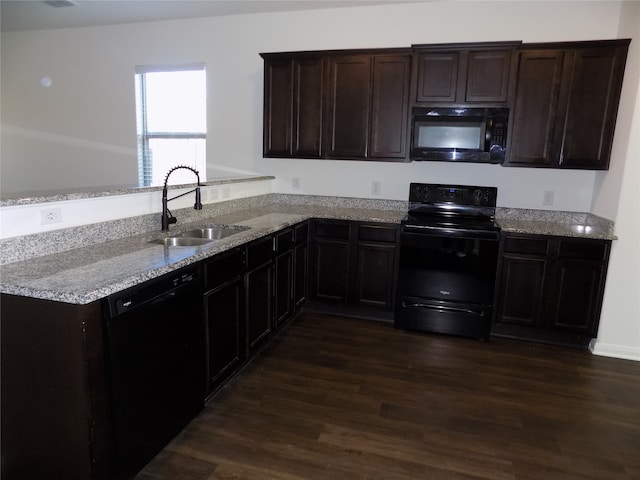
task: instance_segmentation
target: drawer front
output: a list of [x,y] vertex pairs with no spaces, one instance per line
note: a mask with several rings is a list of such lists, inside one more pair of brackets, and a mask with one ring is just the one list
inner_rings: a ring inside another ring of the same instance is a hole
[[261,265],[270,261],[273,257],[273,237],[270,236],[263,239],[261,239],[253,243],[246,247],[246,258],[247,268],[251,270]]
[[358,241],[368,241],[390,243],[396,244],[399,229],[397,227],[393,227],[382,225],[374,225],[362,224],[358,226]]
[[336,222],[316,221],[314,227],[314,232],[316,237],[340,239],[350,239],[350,223]]
[[242,249],[236,249],[230,252],[226,252],[216,256],[210,261],[205,264],[205,289],[208,290],[215,288],[225,283],[242,274],[244,270],[244,253]]
[[559,257],[567,259],[579,259],[599,261],[604,261],[607,257],[610,242],[606,241],[591,240],[563,239],[560,244],[560,248]]
[[278,233],[275,236],[275,253],[279,254],[291,249],[294,244],[294,230],[291,228]]
[[546,256],[549,252],[549,240],[545,238],[534,238],[524,237],[506,236],[504,240],[505,243],[504,248],[504,253],[515,253]]

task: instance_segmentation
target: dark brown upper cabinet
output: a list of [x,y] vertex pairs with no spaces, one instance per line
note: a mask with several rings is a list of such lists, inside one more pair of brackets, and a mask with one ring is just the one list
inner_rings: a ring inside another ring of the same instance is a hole
[[408,108],[411,73],[411,54],[379,54],[339,55],[328,57],[330,78],[328,83],[326,144],[328,158],[379,159],[387,160],[394,159],[404,160],[406,156],[409,114]]
[[369,120],[371,113],[372,58],[368,55],[355,55],[353,56],[339,56],[329,58],[329,67],[330,77],[327,101],[328,116],[327,141],[328,148],[327,153],[328,157],[347,158],[363,158],[367,156],[369,133]]
[[414,82],[415,88],[414,104],[426,104],[435,106],[439,105],[496,104],[504,105],[509,103],[513,89],[513,77],[516,69],[517,49],[521,42],[490,42],[482,43],[448,44],[414,45],[417,69]]
[[517,88],[512,116],[512,127],[511,150],[506,165],[513,166],[589,169],[604,169],[608,168],[629,40],[598,41],[523,45],[520,52],[517,79]]
[[263,157],[316,158],[401,161],[407,160],[407,152],[412,53],[410,49],[387,49],[383,50],[367,50],[260,54],[264,60],[264,108]]
[[262,54],[264,61],[264,123],[263,152],[265,157],[274,157],[319,158],[322,154],[322,102],[324,91],[324,61],[322,56],[314,55],[305,56],[274,54]]

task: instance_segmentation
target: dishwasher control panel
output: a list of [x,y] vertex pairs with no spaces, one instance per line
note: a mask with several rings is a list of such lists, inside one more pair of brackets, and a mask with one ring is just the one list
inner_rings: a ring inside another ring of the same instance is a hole
[[149,281],[142,285],[134,287],[112,295],[108,299],[110,318],[126,312],[167,295],[171,295],[175,290],[199,281],[198,268],[192,268],[183,271],[168,275]]

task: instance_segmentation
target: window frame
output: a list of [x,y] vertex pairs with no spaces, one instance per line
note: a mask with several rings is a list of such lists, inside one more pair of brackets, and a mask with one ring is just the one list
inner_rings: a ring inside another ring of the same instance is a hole
[[[193,64],[156,66],[135,66],[136,112],[138,172],[139,186],[143,187],[152,186],[153,166],[149,144],[149,140],[160,139],[203,139],[206,143],[207,132],[148,132],[146,109],[147,102],[146,89],[146,74],[160,72],[164,73],[188,71],[203,71],[206,79],[206,69],[204,63]],[[206,172],[200,172],[201,181],[206,181]]]

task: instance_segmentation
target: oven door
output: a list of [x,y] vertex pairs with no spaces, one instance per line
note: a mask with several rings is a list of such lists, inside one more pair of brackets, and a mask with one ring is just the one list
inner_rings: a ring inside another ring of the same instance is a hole
[[401,328],[484,338],[489,336],[498,257],[498,232],[479,232],[475,233],[429,230],[417,232],[407,226],[402,229],[395,318],[396,327]]

